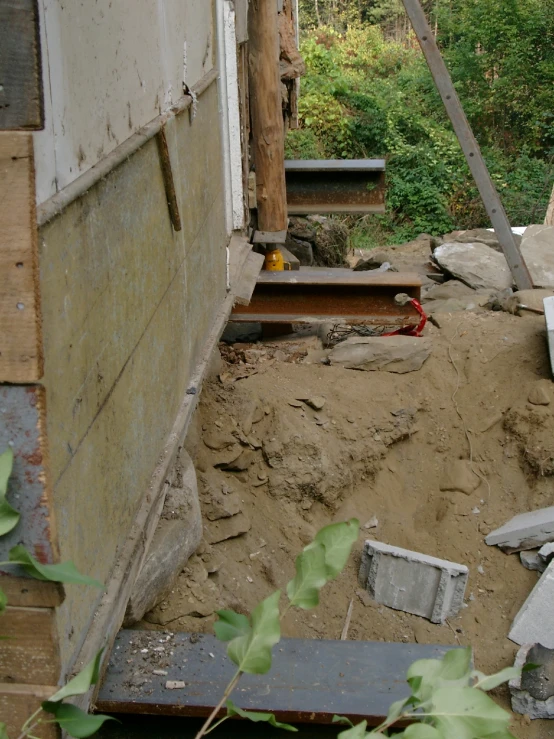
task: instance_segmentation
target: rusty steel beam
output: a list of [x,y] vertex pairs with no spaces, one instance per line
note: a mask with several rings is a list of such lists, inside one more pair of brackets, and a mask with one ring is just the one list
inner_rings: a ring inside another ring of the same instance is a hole
[[285,168],[288,214],[331,213],[385,213],[385,160],[381,159],[363,160],[285,160]]
[[262,271],[259,276],[249,306],[236,305],[231,314],[230,320],[240,322],[281,323],[312,323],[334,321],[380,325],[405,325],[419,322],[419,316],[411,304],[402,306],[395,303],[395,295],[406,292],[410,297],[420,299],[421,281],[418,275],[409,273],[391,273],[354,272],[341,268],[304,268],[298,271],[271,272]]

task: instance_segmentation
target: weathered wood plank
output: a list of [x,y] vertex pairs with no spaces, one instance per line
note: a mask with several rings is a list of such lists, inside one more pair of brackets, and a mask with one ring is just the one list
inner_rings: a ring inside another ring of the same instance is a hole
[[54,610],[45,608],[24,608],[8,606],[1,620],[0,628],[2,636],[8,637],[2,644],[0,655],[0,683],[13,683],[55,685],[60,677],[60,668]]
[[44,124],[38,5],[37,0],[11,0],[0,4],[0,129],[42,129]]
[[0,132],[0,324],[1,328],[0,349],[0,382],[23,383],[35,382],[41,378],[43,370],[36,222],[34,168],[32,134]]
[[[14,453],[14,465],[8,485],[8,500],[21,514],[20,521],[11,532],[0,538],[0,561],[7,560],[8,551],[17,544],[23,544],[40,562],[49,563],[57,561],[58,554],[57,541],[52,510],[53,506],[49,476],[48,451],[46,435],[45,400],[45,391],[42,386],[34,385],[27,386],[1,385],[0,390],[0,405],[2,422],[0,426],[0,452],[10,445]],[[11,566],[8,571],[4,566],[0,571],[9,574],[19,574]]]
[[63,601],[65,596],[63,586],[59,583],[47,582],[25,577],[17,577],[9,575],[0,575],[0,587],[6,595],[9,605],[23,607],[51,608],[59,606]]
[[[7,726],[7,732],[10,737],[18,737],[23,723],[37,710],[42,701],[46,700],[55,693],[58,688],[54,685],[50,686],[13,684],[0,684],[0,718]],[[34,729],[32,733],[39,739],[57,739],[59,732],[53,724],[45,724]]]
[[[274,712],[278,720],[305,723],[330,723],[334,714],[346,716],[355,721],[366,718],[373,725],[386,717],[391,702],[408,696],[410,692],[405,673],[413,661],[424,658],[440,658],[452,647],[445,646],[396,643],[299,639],[283,639],[273,653],[273,665],[268,675],[243,675],[234,699],[243,709]],[[160,647],[160,632],[123,630],[118,634],[105,679],[97,700],[97,710],[124,713],[141,713],[161,715],[197,716],[208,715],[217,703],[236,669],[226,654],[226,647],[212,635],[173,634],[166,637],[163,652],[153,650]],[[166,680],[183,680],[186,686],[178,690],[166,690]],[[168,675],[157,676],[152,671],[162,668]]]

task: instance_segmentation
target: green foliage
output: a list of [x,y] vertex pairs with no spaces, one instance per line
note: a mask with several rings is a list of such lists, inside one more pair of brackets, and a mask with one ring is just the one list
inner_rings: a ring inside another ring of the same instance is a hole
[[[423,232],[439,235],[455,228],[471,228],[490,225],[473,180],[399,0],[360,0],[344,3],[305,0],[301,5],[301,26],[305,29],[301,47],[308,71],[302,80],[299,107],[300,129],[288,132],[286,148],[288,158],[332,158],[385,157],[387,161],[387,214],[364,219],[353,229],[351,245],[359,248],[411,239]],[[433,26],[462,102],[483,150],[484,155],[511,222],[518,225],[542,221],[554,179],[554,8],[551,0],[430,0],[422,3]]]
[[271,648],[280,640],[279,602],[281,591],[276,591],[257,606],[252,613],[251,620],[248,630],[230,641],[227,650],[228,656],[237,665],[239,672],[258,674],[265,674],[271,667],[272,659]]
[[366,732],[366,721],[339,734],[339,739],[351,739],[381,735],[400,720],[409,720],[414,722],[402,732],[394,735],[406,739],[494,739],[508,739],[512,736],[508,730],[510,715],[496,704],[485,692],[520,674],[520,669],[508,668],[490,677],[471,669],[471,648],[449,650],[441,660],[430,659],[415,661],[408,670],[407,679],[412,694],[405,700],[398,701],[391,705],[386,721],[373,731]]
[[7,728],[5,723],[0,722],[0,739],[9,739],[7,732]]
[[11,564],[16,564],[22,567],[26,573],[39,580],[57,582],[91,585],[103,589],[104,587],[100,582],[90,577],[80,573],[72,562],[68,562],[52,565],[43,565],[30,555],[23,546],[17,545],[10,550],[9,556]]
[[288,724],[279,722],[276,720],[274,715],[270,713],[245,711],[237,706],[230,699],[226,701],[227,713],[227,717],[238,716],[247,719],[255,723],[261,722],[265,722],[276,728],[285,730],[291,732],[298,732],[297,728]]
[[61,704],[49,704],[49,707],[43,709],[53,714],[61,728],[71,736],[80,739],[88,737],[97,732],[104,723],[109,720],[117,720],[112,717],[99,714],[91,715],[84,712],[76,706],[69,704],[59,703]]
[[73,697],[79,695],[85,694],[89,689],[93,685],[98,681],[100,664],[103,650],[100,650],[94,658],[73,678],[64,686],[57,691],[49,700],[48,703],[53,703],[58,702],[68,697]]
[[0,456],[0,536],[5,535],[15,527],[19,521],[20,515],[6,500],[8,482],[13,466],[13,451],[9,446]]

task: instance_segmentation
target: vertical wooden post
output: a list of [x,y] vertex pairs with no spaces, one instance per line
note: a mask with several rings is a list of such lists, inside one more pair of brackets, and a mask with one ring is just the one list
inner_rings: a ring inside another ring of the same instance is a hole
[[279,41],[277,7],[276,0],[250,0],[248,30],[249,36],[249,79],[254,161],[256,172],[256,188],[259,230],[266,232],[284,232],[287,227],[287,218],[284,155],[284,127],[281,106],[281,86],[279,70]]

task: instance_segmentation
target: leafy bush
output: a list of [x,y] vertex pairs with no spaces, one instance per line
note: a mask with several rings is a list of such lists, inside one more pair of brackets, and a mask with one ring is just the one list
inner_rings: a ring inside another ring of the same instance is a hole
[[[413,33],[407,32],[400,41],[384,37],[391,18],[398,19],[398,2],[359,4],[361,16],[364,5],[374,7],[366,16],[380,20],[381,26],[339,21],[333,26],[321,26],[305,32],[301,47],[308,71],[302,81],[299,107],[300,129],[288,133],[286,148],[288,158],[387,158],[387,215],[361,220],[354,239],[372,243],[371,234],[365,240],[361,230],[371,227],[384,241],[407,240],[424,231],[437,235],[454,229],[490,225],[477,190]],[[554,178],[554,14],[543,12],[551,0],[454,0],[448,3],[435,3],[438,37],[467,113],[481,143],[486,161],[514,226],[543,220]]]

